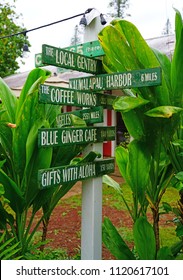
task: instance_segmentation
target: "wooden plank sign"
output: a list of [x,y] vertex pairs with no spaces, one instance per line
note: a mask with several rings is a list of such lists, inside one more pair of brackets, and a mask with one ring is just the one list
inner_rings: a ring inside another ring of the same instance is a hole
[[41,147],[59,146],[63,146],[77,144],[84,144],[115,140],[116,133],[116,129],[113,125],[109,127],[75,127],[61,128],[57,128],[39,129],[38,132],[38,146]]
[[76,89],[79,90],[90,90],[95,91],[108,90],[117,89],[141,87],[150,86],[160,85],[162,77],[161,76],[161,68],[157,67],[159,68],[154,68],[135,70],[118,73],[106,74],[93,76],[89,76],[80,78],[73,78],[69,80],[69,84],[70,88]]
[[64,166],[56,167],[48,169],[43,169],[38,171],[38,178],[39,188],[42,189],[60,185],[67,184],[70,182],[74,182],[86,180],[90,178],[93,178],[105,175],[106,174],[113,173],[115,168],[115,164],[114,159],[106,159],[102,160],[99,160],[92,162],[85,163],[81,164]]
[[91,57],[95,57],[104,56],[105,54],[99,41],[97,40],[94,41],[86,42],[82,44],[75,45],[64,48],[65,49],[74,52],[78,53]]
[[82,119],[88,124],[100,123],[103,122],[103,109],[100,105],[99,107],[95,107],[90,109],[76,110],[71,112],[59,114],[56,119],[57,125],[59,127],[66,126],[70,126],[72,123],[72,115],[78,116],[78,117]]
[[84,92],[77,90],[69,88],[65,88],[52,86],[41,84],[39,90],[39,101],[42,103],[47,103],[61,105],[65,105],[81,107],[88,107],[103,106],[103,107],[108,109],[112,109],[112,104],[113,102],[116,98],[117,97],[109,94],[95,93],[94,93],[90,91],[84,91]]
[[96,59],[76,53],[63,49],[44,44],[43,46],[42,44],[42,63],[45,64],[57,66],[63,68],[70,69],[93,74],[99,74],[104,73],[104,72],[101,60]]

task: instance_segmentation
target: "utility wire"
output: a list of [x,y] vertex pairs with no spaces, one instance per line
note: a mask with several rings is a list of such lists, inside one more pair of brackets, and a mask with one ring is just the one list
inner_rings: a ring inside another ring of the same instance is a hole
[[89,9],[83,13],[78,14],[64,19],[54,22],[44,25],[34,28],[27,30],[22,31],[17,33],[12,34],[0,37],[0,39],[8,38],[22,34],[25,36],[28,32],[30,32],[43,28],[48,27],[52,25],[57,24],[64,21],[70,20],[77,17],[82,16],[84,14],[88,13],[89,11]]

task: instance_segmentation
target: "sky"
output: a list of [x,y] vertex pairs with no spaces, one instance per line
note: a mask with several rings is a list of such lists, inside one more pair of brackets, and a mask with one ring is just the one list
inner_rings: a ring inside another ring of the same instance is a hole
[[[107,14],[109,11],[108,5],[111,0],[50,0],[25,0],[17,0],[15,3],[16,8],[15,10],[17,14],[23,14],[20,18],[20,23],[23,23],[25,28],[28,30],[34,28],[44,25],[83,13],[89,8],[96,8],[100,13]],[[173,7],[177,8],[181,13],[183,9],[183,5],[182,0],[130,0],[130,6],[127,12],[131,15],[125,18],[125,19],[135,24],[145,39],[147,39],[161,36],[163,29],[168,18],[170,19],[173,32],[174,30],[174,24],[175,12]],[[29,58],[24,59],[25,65],[20,67],[20,72],[29,71],[35,67],[35,54],[40,53],[41,52],[42,44],[48,44],[57,47],[63,48],[69,46],[74,33],[74,27],[78,25],[81,17],[77,17],[77,18],[34,31],[27,33],[31,45]],[[9,0],[9,4],[14,2]]]

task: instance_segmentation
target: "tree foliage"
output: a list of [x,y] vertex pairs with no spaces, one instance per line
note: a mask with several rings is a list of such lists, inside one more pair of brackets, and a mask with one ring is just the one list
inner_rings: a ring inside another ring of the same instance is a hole
[[14,74],[19,67],[17,59],[18,58],[22,56],[22,50],[24,43],[28,43],[29,47],[31,45],[30,44],[27,40],[23,34],[22,34],[15,36],[11,36],[7,38],[3,38],[1,37],[7,36],[25,31],[25,28],[24,28],[18,24],[18,19],[21,17],[15,13],[15,6],[5,2],[4,3],[0,3],[0,51],[1,49],[0,56],[0,76],[3,77],[13,74]]
[[129,6],[129,0],[113,0],[109,2],[110,13],[109,13],[112,17],[116,18],[116,17],[120,18],[124,18],[125,16],[125,12],[127,8],[128,10]]

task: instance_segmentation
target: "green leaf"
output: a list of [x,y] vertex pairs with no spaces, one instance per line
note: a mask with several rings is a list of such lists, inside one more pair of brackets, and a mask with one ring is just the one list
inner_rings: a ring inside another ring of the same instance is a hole
[[31,128],[28,135],[26,142],[26,167],[27,167],[31,159],[33,152],[35,148],[35,145],[37,148],[37,144],[38,130],[39,128],[44,127],[49,128],[49,124],[48,121],[40,119],[39,119],[35,121],[35,122]]
[[147,188],[149,180],[149,175],[151,163],[151,157],[147,148],[146,143],[135,140],[133,140],[129,145],[129,159],[127,171],[130,179],[130,185],[133,192],[140,201],[144,199],[145,191]]
[[178,180],[183,182],[183,171],[179,172],[174,176],[178,179]]
[[182,18],[180,12],[176,10],[175,27],[176,38],[176,42],[172,61],[171,74],[172,94],[172,101],[174,106],[180,106],[180,104],[183,104],[183,81],[182,77],[183,67],[183,23]]
[[112,223],[108,218],[104,218],[103,228],[102,235],[103,241],[105,245],[114,256],[119,260],[135,260],[135,258],[133,254],[118,232]]
[[147,221],[146,217],[139,217],[136,221],[133,228],[134,236],[135,247],[137,252],[140,259],[141,260],[155,260],[156,256],[156,245],[154,233],[153,229],[149,222]]
[[120,172],[122,176],[125,180],[125,181],[129,183],[129,180],[127,174],[127,166],[129,159],[129,157],[128,150],[121,146],[118,146],[115,150],[115,154],[116,162],[118,166]]
[[143,117],[144,119],[144,114],[138,107],[137,109],[131,110],[127,112],[122,112],[122,118],[129,133],[133,138],[138,140],[142,139],[145,135],[145,131]]
[[86,126],[86,122],[84,120],[77,116],[73,114],[70,115],[71,119],[71,125],[77,127],[77,126],[80,127],[78,126],[85,127]]
[[109,186],[113,188],[120,193],[121,193],[120,185],[113,179],[109,176],[108,175],[104,175],[102,178],[102,183],[107,184],[105,185]]
[[168,212],[172,211],[172,208],[170,204],[166,202],[162,202],[162,205],[163,209],[167,212],[165,213],[170,213]]
[[5,192],[4,197],[8,199],[10,202],[10,207],[17,213],[22,213],[23,210],[25,205],[25,200],[23,196],[23,194],[20,190],[15,182],[9,177],[7,175],[3,170],[0,170],[0,181],[4,187]]
[[122,97],[117,97],[113,103],[113,107],[115,111],[120,111],[127,112],[135,108],[140,107],[148,103],[149,103],[149,101],[144,99],[140,97],[120,96]]
[[177,140],[172,142],[172,144],[175,146],[179,146],[182,150],[183,148],[183,140],[179,139]]
[[179,223],[176,229],[176,235],[179,237],[183,237],[183,226],[180,222],[180,225]]
[[183,108],[176,107],[170,106],[159,106],[161,107],[157,107],[150,110],[145,113],[147,116],[152,117],[167,118],[171,118],[174,114],[181,113],[179,112],[183,111]]
[[36,68],[31,71],[28,76],[25,83],[20,95],[19,99],[19,103],[18,105],[16,114],[17,114],[16,118],[18,118],[18,116],[20,113],[21,108],[27,96],[27,95],[31,94],[38,88],[39,84],[44,83],[44,82],[51,74],[51,72],[44,69],[38,68]]
[[17,99],[16,97],[10,89],[2,79],[0,77],[0,98],[3,104],[4,108],[5,109],[6,109],[8,117],[7,121],[11,123],[15,123],[15,114],[17,103]]
[[[126,71],[131,70],[158,67],[161,65],[159,60],[147,43],[141,35],[137,28],[131,23],[127,21],[118,19],[112,21],[110,25],[107,26],[98,34],[99,40],[106,55],[108,60],[110,62],[107,66],[107,61],[105,58],[105,68],[110,72],[110,63],[118,70],[116,72]],[[149,100],[154,104],[165,105],[170,105],[169,93],[169,89],[167,83],[167,78],[163,68],[162,75],[162,85],[160,86],[149,88],[148,87],[140,88],[138,91],[144,99]]]
[[4,161],[0,161],[0,168],[2,168],[2,167],[6,161],[7,160],[2,160]]
[[170,247],[165,246],[165,247],[160,248],[158,251],[157,256],[157,260],[174,260],[174,256],[173,255]]

